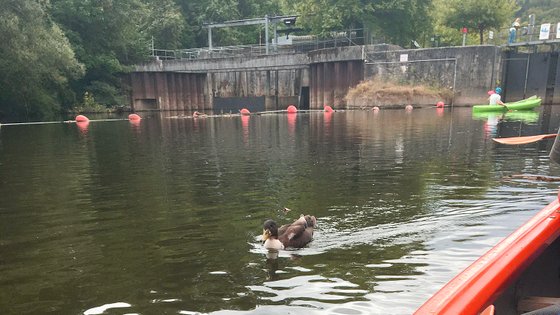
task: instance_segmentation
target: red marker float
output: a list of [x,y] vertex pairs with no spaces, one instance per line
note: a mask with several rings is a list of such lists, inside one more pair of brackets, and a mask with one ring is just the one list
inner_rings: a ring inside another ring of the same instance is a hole
[[77,117],[76,115],[75,121],[78,122],[89,122],[89,118],[85,117],[87,116],[82,115],[78,115]]
[[439,108],[443,108],[444,106],[444,102],[440,101],[438,103],[437,101],[436,107]]
[[132,113],[134,114],[129,114],[128,117],[129,120],[132,121],[138,121],[142,119],[139,115]]
[[290,113],[297,113],[298,110],[297,109],[294,105],[289,105],[287,109],[287,112]]
[[250,115],[250,111],[248,109],[244,108],[240,110],[241,115]]
[[327,105],[324,105],[324,110],[325,112],[329,112],[329,113],[334,111],[332,107]]

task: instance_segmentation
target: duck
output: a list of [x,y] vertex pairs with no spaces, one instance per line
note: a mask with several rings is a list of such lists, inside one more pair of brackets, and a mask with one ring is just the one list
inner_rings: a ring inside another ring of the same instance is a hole
[[195,111],[192,116],[194,118],[202,118],[207,117],[207,114],[201,113],[197,111]]
[[262,238],[264,242],[264,247],[269,250],[279,250],[287,248],[302,248],[312,241],[314,229],[317,227],[317,220],[315,216],[302,214],[298,219],[291,223],[279,227],[275,221],[269,219],[264,222],[263,227],[263,233]]

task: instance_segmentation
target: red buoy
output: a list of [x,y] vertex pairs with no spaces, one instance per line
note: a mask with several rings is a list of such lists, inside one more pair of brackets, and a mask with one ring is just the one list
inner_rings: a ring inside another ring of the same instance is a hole
[[248,109],[244,108],[240,110],[241,115],[250,115],[250,111]]
[[444,106],[444,102],[440,101],[438,103],[437,101],[436,107],[439,108],[443,108]]
[[132,121],[136,121],[141,120],[141,117],[139,115],[132,113],[134,114],[129,114],[128,117],[129,120]]
[[332,112],[334,111],[332,107],[327,105],[324,106],[324,111],[327,112]]
[[289,105],[287,109],[287,112],[290,113],[297,113],[298,110],[297,109],[294,105]]
[[89,123],[89,119],[88,121],[77,121],[76,124],[81,131],[83,132],[87,132],[88,127],[90,122]]
[[89,120],[86,116],[82,115],[78,115],[77,117],[76,115],[75,121],[78,122],[89,122]]

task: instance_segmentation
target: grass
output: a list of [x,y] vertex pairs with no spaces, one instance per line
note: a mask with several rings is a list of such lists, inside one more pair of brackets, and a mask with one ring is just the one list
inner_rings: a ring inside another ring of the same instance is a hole
[[349,107],[364,107],[383,106],[413,104],[421,105],[428,104],[434,104],[441,100],[447,103],[452,98],[453,94],[451,90],[447,89],[440,89],[428,86],[420,85],[410,85],[397,83],[388,81],[372,80],[360,82],[356,87],[350,89],[346,95],[345,99]]

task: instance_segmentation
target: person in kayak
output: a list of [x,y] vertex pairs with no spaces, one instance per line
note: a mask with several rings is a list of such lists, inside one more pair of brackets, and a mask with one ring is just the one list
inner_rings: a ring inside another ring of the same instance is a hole
[[498,105],[505,106],[505,104],[501,101],[501,97],[500,94],[502,91],[503,90],[499,87],[497,87],[494,92],[496,93],[491,94],[489,98],[489,105]]

